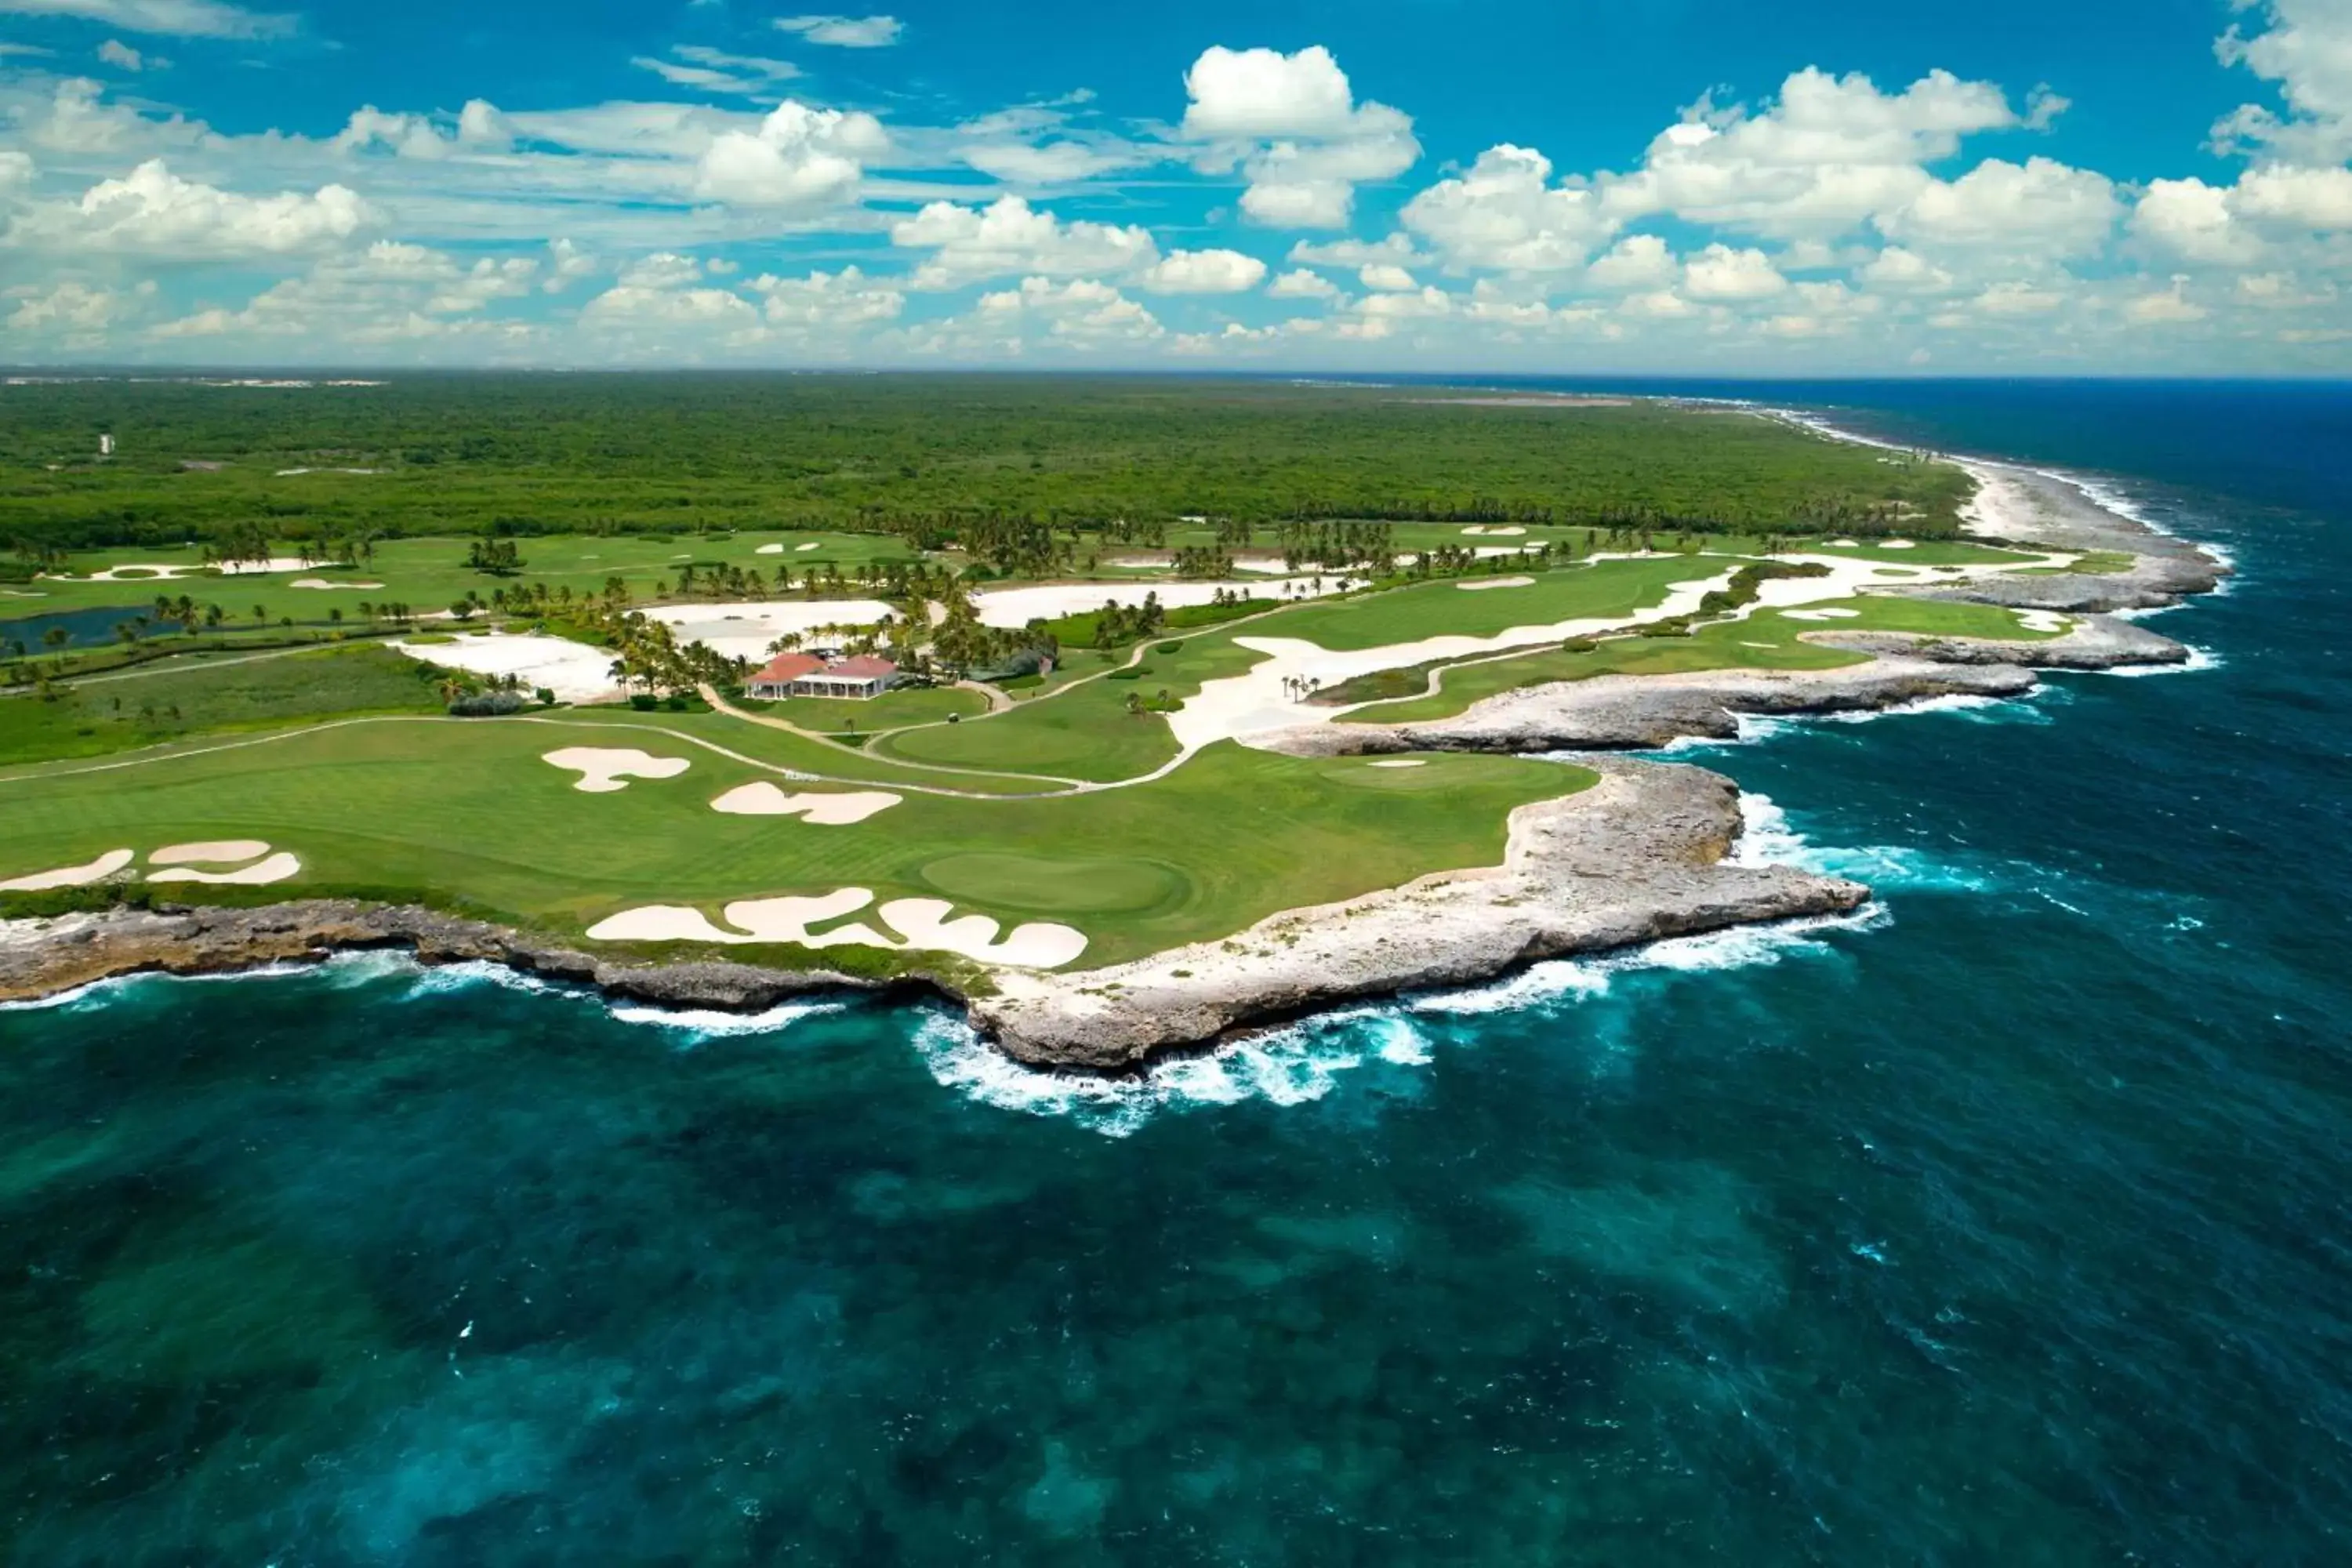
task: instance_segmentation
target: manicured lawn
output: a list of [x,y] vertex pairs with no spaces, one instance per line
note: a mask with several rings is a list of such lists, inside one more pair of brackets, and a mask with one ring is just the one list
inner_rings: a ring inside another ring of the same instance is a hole
[[1738,563],[1722,557],[1692,556],[1608,561],[1544,572],[1515,573],[1535,578],[1529,586],[1468,590],[1458,584],[1481,578],[1437,581],[1358,598],[1304,605],[1254,625],[1254,635],[1303,639],[1338,651],[1412,642],[1441,636],[1491,637],[1514,627],[1605,616],[1631,616],[1663,602],[1675,584],[1706,579],[1731,571]]
[[[28,616],[99,605],[151,605],[158,594],[221,605],[230,626],[276,623],[283,616],[299,622],[325,621],[335,607],[355,625],[359,604],[406,603],[418,614],[442,611],[471,591],[487,602],[501,587],[541,583],[583,594],[601,593],[608,577],[621,576],[639,602],[650,601],[662,582],[675,587],[678,567],[693,563],[698,576],[711,563],[756,572],[769,584],[781,565],[798,582],[811,567],[911,557],[909,547],[892,536],[803,532],[744,532],[725,538],[646,539],[625,535],[560,535],[516,540],[524,566],[511,577],[496,577],[465,566],[470,539],[439,537],[390,540],[376,543],[373,558],[353,568],[325,565],[282,573],[198,575],[98,583],[41,579],[19,587],[42,597],[0,601],[0,616]],[[198,566],[202,552],[189,547],[159,546],[74,552],[61,569],[79,575],[111,567],[140,565]],[[297,589],[290,584],[312,579],[341,584],[378,584]],[[778,553],[760,554],[761,545],[782,545]]]
[[0,698],[0,764],[88,755],[132,749],[217,731],[270,727],[293,721],[373,712],[440,712],[445,705],[436,687],[444,673],[381,647],[361,645],[234,663],[163,662],[134,673],[57,687],[50,700],[29,694]]
[[1590,653],[1569,653],[1556,647],[1520,657],[1445,667],[1437,694],[1369,705],[1348,713],[1342,722],[1376,723],[1422,722],[1456,716],[1478,700],[1529,686],[1611,675],[1655,675],[1732,668],[1822,669],[1863,662],[1870,656],[1802,642],[1800,634],[1867,630],[2035,640],[2062,634],[2028,632],[2011,610],[1977,604],[1866,595],[1837,602],[1830,607],[1857,611],[1854,618],[1807,621],[1768,609],[1746,619],[1706,626],[1689,637],[1615,637],[1603,640]]
[[[1006,769],[1096,782],[1113,782],[1147,773],[1176,757],[1179,748],[1166,721],[1154,714],[1131,714],[1126,706],[1130,694],[1150,701],[1163,689],[1179,700],[1196,693],[1202,681],[1241,674],[1265,656],[1234,646],[1231,633],[1188,634],[1176,655],[1148,654],[1135,679],[1100,678],[1048,698],[1033,698],[1008,713],[945,727],[903,732],[877,741],[872,749],[877,756],[966,767]],[[1282,616],[1241,627],[1242,635],[1268,635],[1288,618]]]
[[948,688],[896,689],[868,700],[799,698],[769,703],[739,698],[737,706],[819,733],[857,732],[867,734],[903,726],[943,721],[951,715],[965,719],[989,710],[986,698],[974,691]]
[[729,899],[864,886],[884,897],[950,897],[960,909],[1014,918],[1051,915],[1088,933],[1088,965],[1232,932],[1273,911],[1360,894],[1433,870],[1498,862],[1511,808],[1590,785],[1591,773],[1524,759],[1438,755],[1419,770],[1373,770],[1360,759],[1293,759],[1219,744],[1154,784],[1046,801],[912,797],[858,826],[817,826],[793,818],[722,816],[707,804],[724,789],[771,774],[648,733],[631,740],[657,754],[689,758],[686,773],[589,795],[540,757],[555,744],[582,744],[580,730],[499,721],[367,724],[113,771],[103,779],[58,773],[0,782],[0,876],[82,862],[119,847],[144,853],[171,841],[252,837],[300,856],[304,873],[272,895],[350,889],[483,909],[572,933],[618,910],[647,902],[691,902],[714,912]]

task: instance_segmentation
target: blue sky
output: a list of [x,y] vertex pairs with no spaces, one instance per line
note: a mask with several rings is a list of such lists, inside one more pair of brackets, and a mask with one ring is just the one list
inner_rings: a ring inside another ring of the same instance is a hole
[[827,15],[744,4],[233,5],[225,0],[0,0],[0,362],[249,364],[871,364],[1699,373],[2346,373],[2352,361],[2352,0],[2189,0],[1917,7],[1680,0],[1612,5],[1406,0],[1145,8],[1059,0]]

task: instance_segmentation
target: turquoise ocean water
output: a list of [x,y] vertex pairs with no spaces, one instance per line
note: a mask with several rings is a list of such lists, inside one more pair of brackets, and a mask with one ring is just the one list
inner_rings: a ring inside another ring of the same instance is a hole
[[129,982],[0,1016],[0,1560],[30,1564],[1132,1563],[2331,1563],[2352,1560],[2352,393],[2341,387],[1909,384],[1690,388],[1826,408],[1879,433],[2092,471],[2154,521],[2228,550],[2238,583],[2155,624],[2205,651],[2189,673],[2053,679],[2034,699],[1843,723],[1773,724],[1692,754],[1756,793],[1749,851],[1864,877],[1883,900],[1854,921],[1692,941],[1332,1018],[1127,1085],[1066,1085],[997,1064],[941,1012],[824,1005],[748,1019],[654,1014],[467,968],[428,973],[378,956],[272,978]]

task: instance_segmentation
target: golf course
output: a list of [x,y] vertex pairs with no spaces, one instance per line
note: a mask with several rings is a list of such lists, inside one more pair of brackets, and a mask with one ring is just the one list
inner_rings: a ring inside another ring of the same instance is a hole
[[[396,385],[300,405],[301,439],[182,386],[110,389],[126,461],[34,464],[72,435],[52,409],[5,437],[22,513],[0,611],[0,916],[154,900],[251,902],[327,895],[429,906],[634,954],[718,950],[869,975],[936,966],[1090,968],[1232,935],[1272,915],[1501,861],[1514,810],[1589,789],[1593,773],[1559,761],[1445,752],[1381,758],[1288,753],[1287,732],[1453,717],[1485,698],[1549,683],[1714,669],[1824,670],[1868,661],[1834,633],[2029,642],[2064,635],[2067,620],[1913,592],[1944,592],[1990,574],[2064,572],[2069,554],[1958,536],[1967,477],[1923,454],[1896,461],[1749,415],[1645,403],[1561,415],[1412,403],[1344,391],[997,385],[926,402],[900,384],[835,390],[830,419],[772,426],[797,468],[754,442],[746,406],[677,383],[662,419],[719,459],[682,467],[640,433],[642,387],[538,384],[471,446],[425,440]],[[892,672],[880,696],[750,695],[751,674],[772,651],[864,654]],[[564,456],[582,419],[605,434]]]

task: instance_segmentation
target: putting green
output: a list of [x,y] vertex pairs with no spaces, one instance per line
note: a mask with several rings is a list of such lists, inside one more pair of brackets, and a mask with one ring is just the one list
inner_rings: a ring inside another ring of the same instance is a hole
[[1192,881],[1176,868],[1143,860],[1059,858],[1009,853],[971,852],[943,857],[926,862],[914,873],[919,880],[952,899],[1024,911],[1064,914],[1156,912],[1175,906],[1192,892]]

